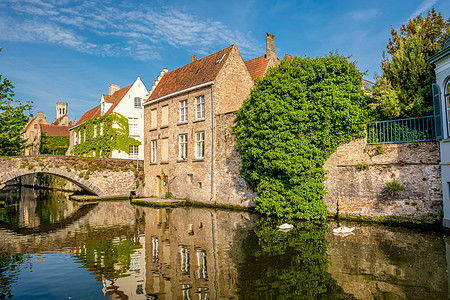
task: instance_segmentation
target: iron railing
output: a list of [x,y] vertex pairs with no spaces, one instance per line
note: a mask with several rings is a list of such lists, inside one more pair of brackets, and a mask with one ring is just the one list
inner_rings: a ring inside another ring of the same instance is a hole
[[425,116],[427,117],[422,117],[372,122],[368,123],[367,134],[368,132],[367,144],[400,143],[403,143],[425,141],[432,141],[436,140],[436,136],[434,116]]

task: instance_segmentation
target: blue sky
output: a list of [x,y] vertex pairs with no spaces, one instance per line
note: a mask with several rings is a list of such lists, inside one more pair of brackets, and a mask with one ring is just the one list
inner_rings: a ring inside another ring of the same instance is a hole
[[351,55],[361,72],[367,71],[366,79],[373,81],[374,73],[379,72],[382,53],[390,36],[391,25],[397,29],[410,18],[425,12],[433,7],[447,19],[450,15],[450,6],[446,0],[346,1],[254,1],[236,0],[218,1],[198,0],[182,1],[38,0],[0,0],[0,45],[3,49],[0,55],[0,74],[10,80],[15,87],[16,99],[34,101],[34,114],[42,110],[50,123],[56,116],[55,103],[59,101],[69,102],[69,118],[79,119],[84,112],[99,104],[101,94],[108,93],[109,84],[114,83],[124,87],[133,83],[138,75],[149,90],[164,66],[172,70],[190,62],[192,54],[200,58],[233,44],[237,44],[245,60],[265,54],[265,33],[270,32],[276,36],[275,43],[278,55],[281,59],[287,53],[293,55],[323,56],[335,50],[344,55]]

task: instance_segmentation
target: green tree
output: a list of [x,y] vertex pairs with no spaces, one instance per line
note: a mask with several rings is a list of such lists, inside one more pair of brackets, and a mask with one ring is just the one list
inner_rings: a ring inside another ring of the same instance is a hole
[[375,100],[372,105],[374,117],[380,119],[388,119],[429,115],[433,113],[431,85],[435,80],[435,73],[431,65],[426,62],[427,58],[439,51],[450,32],[450,19],[444,20],[441,14],[436,12],[434,8],[428,12],[426,19],[419,15],[400,27],[400,32],[391,27],[391,37],[387,45],[387,56],[384,52],[381,66],[382,76],[378,77],[373,95]]
[[250,95],[238,112],[234,132],[237,136],[237,147],[242,159],[241,175],[260,195],[254,199],[258,211],[271,215],[309,219],[325,218],[327,214],[326,207],[322,199],[326,193],[324,188],[325,172],[322,165],[335,150],[339,144],[350,141],[354,138],[363,137],[367,118],[366,109],[366,98],[361,88],[362,75],[348,58],[332,53],[325,58],[305,58],[284,59],[279,66],[269,69],[266,75],[257,82]]
[[21,133],[27,123],[29,118],[25,113],[27,111],[31,109],[32,102],[28,102],[22,105],[21,101],[13,99],[14,95],[13,88],[14,88],[10,81],[0,75],[0,156],[7,156],[20,155],[26,146],[26,140],[21,135]]

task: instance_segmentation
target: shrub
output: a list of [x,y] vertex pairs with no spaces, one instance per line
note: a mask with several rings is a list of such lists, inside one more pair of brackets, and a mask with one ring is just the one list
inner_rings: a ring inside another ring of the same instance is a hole
[[388,193],[392,195],[399,191],[405,190],[404,189],[404,188],[401,184],[394,180],[392,181],[387,183],[386,185],[386,189]]

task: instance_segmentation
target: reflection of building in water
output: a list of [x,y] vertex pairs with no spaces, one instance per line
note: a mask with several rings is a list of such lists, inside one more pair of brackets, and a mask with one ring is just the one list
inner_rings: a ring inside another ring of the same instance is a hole
[[[103,284],[103,292],[105,296],[110,296],[111,299],[147,299],[144,291],[145,279],[145,238],[143,234],[138,237],[139,244],[143,247],[135,250],[129,257],[130,260],[129,269],[120,276],[124,276],[114,280],[110,279],[107,279],[103,276],[102,280]],[[120,266],[115,267],[116,269],[120,269]]]
[[400,229],[396,230],[366,226],[355,229],[355,236],[339,237],[328,232],[327,239],[330,243],[327,252],[330,258],[330,265],[328,271],[346,293],[351,294],[357,299],[447,299],[448,279],[446,273],[445,249],[443,245],[443,239],[437,237],[432,233],[423,233]]
[[180,209],[172,209],[169,214],[166,210],[145,209],[146,219],[146,279],[145,290],[149,299],[193,299],[238,298],[235,282],[238,277],[236,264],[239,256],[243,257],[242,253],[230,253],[231,245],[235,240],[238,227],[248,225],[251,215],[247,213],[226,212],[198,209]]

